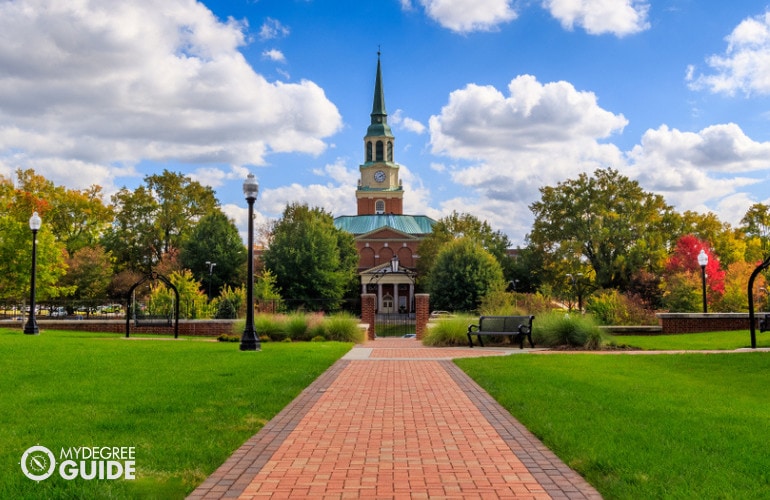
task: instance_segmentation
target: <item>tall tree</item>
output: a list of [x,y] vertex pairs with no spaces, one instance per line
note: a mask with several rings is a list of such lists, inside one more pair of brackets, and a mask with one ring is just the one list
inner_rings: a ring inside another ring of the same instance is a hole
[[[206,285],[206,293],[210,288],[212,297],[216,297],[222,287],[226,285],[234,289],[243,283],[245,275],[245,266],[247,259],[247,250],[233,221],[216,208],[210,213],[202,217],[191,233],[191,237],[183,244],[181,255],[181,262],[184,267],[190,269],[200,282]],[[211,272],[208,262],[216,264]]]
[[504,289],[504,281],[502,269],[495,257],[477,242],[470,238],[466,237],[455,240],[444,246],[437,256],[429,281],[429,288],[431,295],[431,300],[435,308],[453,311],[476,311],[481,303],[482,298],[489,292]]
[[102,240],[103,247],[114,256],[118,270],[127,270],[143,273],[147,272],[161,260],[162,254],[161,242],[162,236],[158,227],[155,223],[159,210],[158,202],[147,188],[141,186],[133,191],[123,188],[112,196],[112,203],[115,208],[115,217],[112,225],[105,233]]
[[219,204],[212,188],[201,184],[180,173],[175,173],[164,170],[162,174],[149,175],[145,179],[146,186],[151,191],[158,202],[159,208],[155,222],[161,235],[162,240],[160,247],[163,252],[168,252],[170,248],[180,248],[200,219],[205,215],[214,211]]
[[80,300],[102,299],[107,296],[107,290],[113,276],[113,272],[110,255],[106,253],[103,247],[96,245],[89,247],[84,247],[75,252],[67,261],[68,268],[66,274],[61,280],[61,284],[72,287],[71,297]]
[[466,213],[461,214],[455,211],[450,215],[440,219],[434,224],[432,232],[422,240],[418,248],[419,258],[417,264],[417,270],[422,279],[428,280],[437,256],[447,244],[461,238],[468,238],[476,242],[496,258],[508,279],[512,279],[513,261],[508,257],[507,252],[511,245],[507,236],[500,231],[494,231],[487,221],[482,221],[473,215]]
[[560,183],[555,187],[540,188],[541,200],[529,206],[536,219],[528,240],[547,257],[546,267],[573,269],[584,262],[594,270],[598,287],[626,290],[634,273],[642,268],[657,273],[665,261],[671,236],[675,228],[676,214],[660,195],[645,192],[636,181],[631,180],[612,169],[599,169],[590,177],[584,173],[577,178]]
[[320,208],[311,208],[305,204],[295,204],[288,205],[274,227],[271,246],[263,252],[262,258],[265,267],[275,275],[277,285],[284,299],[298,301],[308,309],[315,310],[326,307],[337,308],[351,284],[356,278],[358,255],[352,235],[336,228],[331,215]]

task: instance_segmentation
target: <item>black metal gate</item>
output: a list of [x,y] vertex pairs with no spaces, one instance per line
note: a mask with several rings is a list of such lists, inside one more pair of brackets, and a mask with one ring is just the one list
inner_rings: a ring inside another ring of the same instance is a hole
[[378,313],[375,317],[375,333],[377,337],[397,337],[412,336],[416,333],[415,324],[415,317],[414,313]]

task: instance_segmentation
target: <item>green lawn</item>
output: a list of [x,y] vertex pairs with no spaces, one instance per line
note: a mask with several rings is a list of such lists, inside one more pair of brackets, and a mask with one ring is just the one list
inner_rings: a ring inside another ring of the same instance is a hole
[[[615,336],[611,338],[615,343],[637,347],[646,350],[732,350],[751,347],[751,338],[748,330],[741,330],[737,331],[730,331],[688,334],[668,335],[633,336]],[[760,333],[757,329],[756,333],[757,347],[770,348],[770,332]]]
[[578,471],[607,499],[698,498],[770,498],[770,454],[768,450],[768,433],[770,429],[770,353],[755,352],[743,354],[610,355],[582,354],[533,355],[456,360],[457,364],[472,377],[570,466]]
[[[238,343],[220,343],[195,340],[128,340],[119,336],[45,330],[40,336],[25,336],[18,330],[0,329],[0,479],[0,498],[183,498],[317,377],[352,347],[347,343],[263,343],[261,352],[240,352]],[[135,447],[136,479],[117,481],[76,480],[66,481],[56,474],[38,484],[22,474],[19,464],[23,451],[39,443],[56,453],[62,448],[85,446],[114,446]]]

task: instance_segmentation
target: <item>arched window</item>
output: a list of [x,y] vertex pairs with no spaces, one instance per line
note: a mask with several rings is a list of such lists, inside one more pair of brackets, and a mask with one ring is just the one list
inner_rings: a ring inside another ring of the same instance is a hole
[[375,203],[375,213],[378,214],[383,214],[385,211],[385,204],[384,200],[377,200]]
[[387,161],[392,162],[393,160],[393,145],[392,141],[388,141],[387,150]]
[[366,145],[366,162],[371,162],[372,160],[372,142],[368,141]]
[[377,141],[376,146],[376,161],[383,161],[383,157],[384,153],[383,148],[383,142],[381,141]]

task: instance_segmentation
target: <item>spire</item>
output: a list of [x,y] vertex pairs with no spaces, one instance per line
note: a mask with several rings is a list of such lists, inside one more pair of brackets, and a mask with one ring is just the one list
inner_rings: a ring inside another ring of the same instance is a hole
[[387,123],[387,114],[385,106],[385,100],[382,82],[381,66],[380,59],[381,52],[378,50],[378,58],[374,94],[373,106],[371,114],[371,124],[367,130],[367,136],[382,136],[393,137],[392,131]]
[[377,115],[386,117],[387,115],[385,104],[384,93],[382,87],[382,82],[380,56],[381,54],[378,50],[378,56],[376,78],[375,85],[373,106],[371,114],[373,118]]

